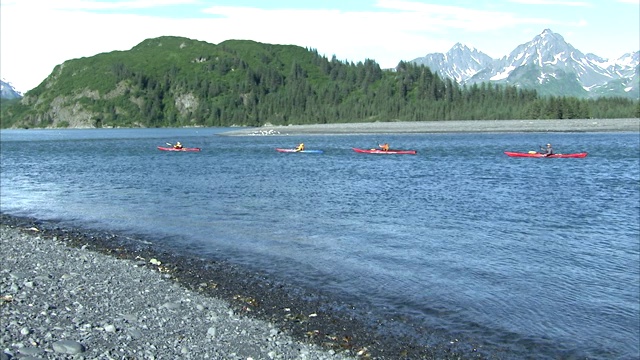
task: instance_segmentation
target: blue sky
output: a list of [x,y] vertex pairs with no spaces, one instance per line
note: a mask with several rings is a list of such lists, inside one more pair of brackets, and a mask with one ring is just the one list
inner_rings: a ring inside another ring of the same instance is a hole
[[187,37],[216,44],[229,39],[246,39],[273,44],[291,44],[315,49],[329,58],[334,55],[341,60],[356,62],[371,58],[385,68],[435,52],[446,52],[458,41],[498,59],[548,28],[559,34],[580,51],[614,59],[626,53],[640,50],[640,0],[342,0],[58,0],[0,0],[0,76],[13,84],[18,90],[25,92],[36,86],[48,76],[55,66],[67,60],[115,50],[128,50],[145,39],[166,35]]

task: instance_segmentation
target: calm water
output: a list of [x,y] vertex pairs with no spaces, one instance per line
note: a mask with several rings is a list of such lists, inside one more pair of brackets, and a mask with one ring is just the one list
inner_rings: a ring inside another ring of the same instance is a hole
[[[640,138],[637,133],[416,134],[230,137],[217,135],[226,129],[107,129],[103,130],[3,130],[1,134],[1,211],[8,214],[63,220],[73,225],[147,235],[162,246],[224,259],[374,307],[378,313],[441,330],[445,334],[468,337],[509,359],[529,355],[535,358],[639,358],[640,350]],[[558,152],[590,152],[586,159],[524,159],[507,157],[502,151],[533,151],[550,141]],[[351,147],[370,147],[385,140],[395,148],[418,149],[418,155],[379,156],[353,153]],[[166,153],[155,148],[174,141],[204,149],[199,153]],[[280,154],[274,147],[292,147],[301,141],[325,154]]]

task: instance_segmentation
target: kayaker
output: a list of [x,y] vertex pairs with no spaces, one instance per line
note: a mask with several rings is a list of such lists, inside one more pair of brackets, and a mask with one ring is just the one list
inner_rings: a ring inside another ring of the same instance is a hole
[[546,146],[546,148],[541,148],[545,156],[553,155],[553,149],[551,144],[549,142]]
[[304,143],[301,143],[297,146],[296,151],[296,152],[303,151],[305,147]]
[[175,149],[182,149],[183,147],[183,145],[179,142],[177,142],[174,146]]
[[379,147],[384,151],[388,151],[389,149],[389,144],[387,143],[383,143],[385,144],[379,144]]

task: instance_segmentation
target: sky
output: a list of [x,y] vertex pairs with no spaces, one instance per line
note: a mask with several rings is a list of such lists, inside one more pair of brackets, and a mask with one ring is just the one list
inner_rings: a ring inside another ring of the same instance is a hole
[[128,50],[146,39],[164,36],[180,36],[216,44],[229,39],[243,39],[272,44],[291,44],[317,50],[321,55],[355,63],[369,59],[374,60],[383,68],[393,68],[401,61],[410,61],[431,53],[445,53],[458,42],[473,47],[494,58],[501,58],[547,29],[563,36],[565,40],[583,53],[593,53],[604,58],[615,59],[627,53],[640,50],[640,0],[229,0],[0,0],[0,76],[23,93],[37,86],[52,72],[53,68],[67,60],[118,50]]

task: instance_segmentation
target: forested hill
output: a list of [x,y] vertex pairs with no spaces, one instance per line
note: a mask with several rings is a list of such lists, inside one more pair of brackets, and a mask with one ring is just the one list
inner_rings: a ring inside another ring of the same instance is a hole
[[374,60],[368,60],[355,64],[319,55],[317,50],[288,45],[274,45],[242,40],[228,40],[217,45],[178,37],[161,37],[146,40],[128,51],[117,51],[67,61],[60,65],[36,88],[26,93],[22,100],[2,105],[2,127],[153,127],[259,125],[269,123],[275,125],[355,122],[490,119],[627,118],[640,116],[640,102],[621,98],[588,100],[565,97],[559,98],[540,97],[535,91],[506,86],[484,85],[462,87],[448,79],[442,79],[426,67],[401,61],[394,70],[382,70]]

